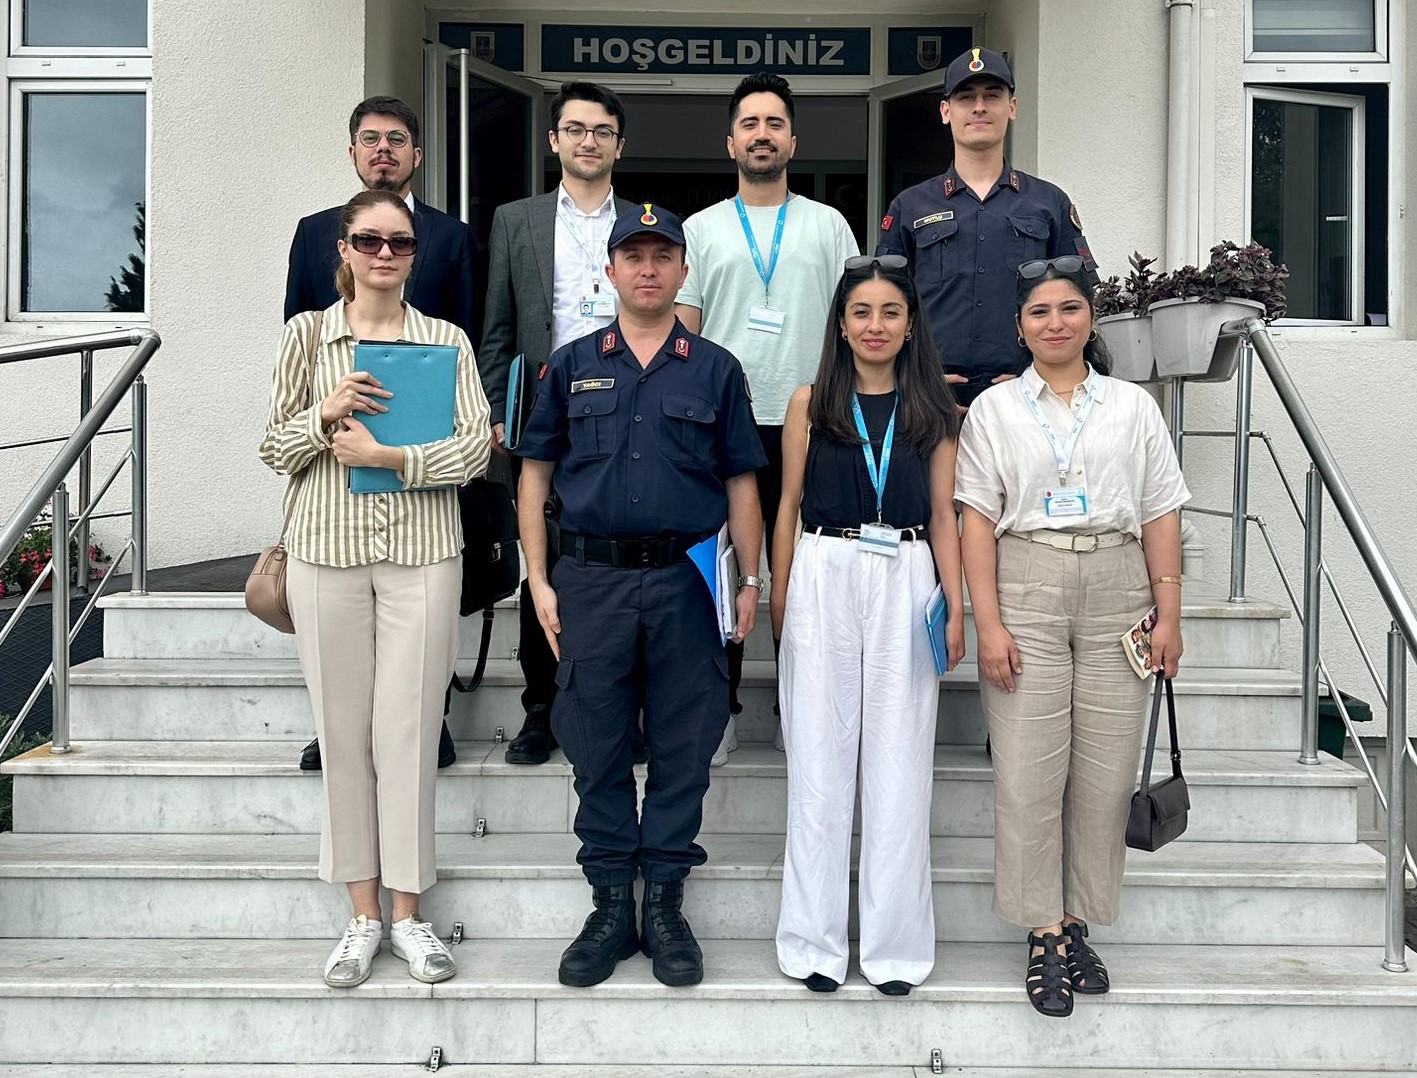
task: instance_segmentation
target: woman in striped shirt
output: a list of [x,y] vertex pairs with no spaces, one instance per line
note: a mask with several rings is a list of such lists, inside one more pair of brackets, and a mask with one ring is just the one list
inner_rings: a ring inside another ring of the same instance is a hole
[[[353,987],[367,978],[383,934],[379,882],[392,893],[391,945],[415,978],[433,984],[457,972],[451,954],[418,913],[418,896],[434,883],[434,783],[443,698],[457,651],[462,535],[455,487],[486,471],[490,450],[489,410],[463,330],[419,313],[400,299],[417,250],[412,212],[395,193],[363,190],[342,209],[337,286],[343,299],[324,311],[299,314],[287,324],[276,365],[270,415],[259,455],[274,471],[291,476],[286,495],[289,598],[302,670],[309,688],[322,755],[325,796],[319,878],[346,885],[355,914],[325,966],[323,979],[333,987]],[[454,433],[442,441],[404,447],[382,446],[356,416],[386,412],[391,395],[370,374],[354,370],[354,346],[360,339],[457,346],[459,350]],[[395,470],[404,490],[385,494],[351,494],[349,468],[376,467]]]

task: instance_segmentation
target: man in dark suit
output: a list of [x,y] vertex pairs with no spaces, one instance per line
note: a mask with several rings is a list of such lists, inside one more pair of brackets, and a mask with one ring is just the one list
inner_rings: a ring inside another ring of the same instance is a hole
[[[405,299],[421,313],[454,323],[474,339],[474,280],[475,236],[467,225],[411,196],[411,180],[422,159],[419,119],[410,107],[397,98],[376,95],[361,102],[351,114],[349,157],[365,189],[393,191],[409,203],[414,215],[417,252],[405,290]],[[339,299],[333,277],[339,262],[339,205],[299,220],[290,251],[284,313],[286,321],[300,312],[327,309]],[[449,766],[457,756],[445,721],[441,733],[438,767]],[[303,749],[300,764],[302,770],[320,770],[321,762],[318,738]]]
[[[595,83],[565,83],[551,102],[550,147],[562,164],[561,182],[554,191],[503,205],[495,213],[492,228],[484,330],[477,361],[490,408],[496,447],[517,439],[516,415],[507,416],[508,378],[513,356],[524,356],[520,417],[529,415],[539,373],[555,349],[608,325],[617,317],[617,295],[605,276],[606,242],[616,217],[645,212],[640,206],[614,197],[611,174],[625,144],[625,112],[617,94]],[[550,709],[556,693],[556,665],[524,580],[522,585],[519,659],[527,685],[521,699],[527,718],[505,753],[508,763],[545,763],[556,744],[550,725]]]

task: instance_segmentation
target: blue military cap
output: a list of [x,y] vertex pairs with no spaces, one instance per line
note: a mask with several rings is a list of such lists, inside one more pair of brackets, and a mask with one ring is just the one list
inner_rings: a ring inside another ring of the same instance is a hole
[[1015,80],[1009,63],[1001,54],[985,48],[975,47],[955,58],[947,67],[944,79],[944,95],[948,97],[963,84],[974,79],[991,78],[1003,83],[1012,93],[1015,88]]
[[686,245],[681,218],[668,210],[650,203],[642,203],[643,213],[638,215],[628,214],[618,216],[607,243],[607,250],[612,251],[634,236],[649,234],[660,236],[681,247]]

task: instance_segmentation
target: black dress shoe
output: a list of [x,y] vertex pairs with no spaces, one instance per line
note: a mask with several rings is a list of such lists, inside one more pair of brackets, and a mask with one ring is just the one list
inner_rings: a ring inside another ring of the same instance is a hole
[[814,972],[802,980],[804,984],[810,991],[821,993],[833,993],[839,988],[839,982],[825,975]]
[[319,771],[323,768],[318,737],[303,748],[299,762],[299,768],[303,771]]
[[550,727],[550,709],[545,705],[535,705],[528,711],[522,729],[506,748],[505,761],[511,764],[541,764],[547,762],[551,752],[559,746]]
[[640,929],[642,951],[652,959],[652,971],[656,979],[667,986],[685,986],[699,983],[703,978],[702,952],[681,912],[683,892],[683,879],[671,881],[646,881]]
[[593,900],[595,908],[585,921],[582,931],[563,953],[558,967],[558,979],[561,984],[576,987],[588,987],[602,982],[612,974],[618,962],[631,956],[640,948],[635,926],[635,907],[632,884],[616,884],[593,887]]
[[908,996],[913,986],[907,982],[900,980],[891,980],[874,986],[883,994],[889,996]]

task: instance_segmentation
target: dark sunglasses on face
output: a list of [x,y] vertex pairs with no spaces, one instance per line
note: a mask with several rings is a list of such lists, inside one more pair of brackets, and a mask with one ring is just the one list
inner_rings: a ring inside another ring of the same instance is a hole
[[399,129],[384,131],[369,129],[363,129],[358,132],[356,137],[363,146],[372,148],[378,145],[382,139],[386,139],[390,147],[397,149],[405,146],[412,140],[409,132]]
[[352,233],[347,241],[355,251],[367,255],[378,255],[386,244],[394,257],[406,257],[414,255],[417,248],[417,237],[409,235],[386,237],[376,234],[360,233]]
[[844,264],[844,270],[851,271],[869,268],[878,265],[884,268],[901,270],[908,268],[908,259],[902,255],[887,254],[876,256],[865,255],[848,258]]
[[1084,269],[1084,260],[1078,255],[1065,255],[1050,259],[1031,260],[1020,264],[1017,271],[1018,277],[1026,281],[1040,278],[1051,268],[1062,274],[1078,274]]

